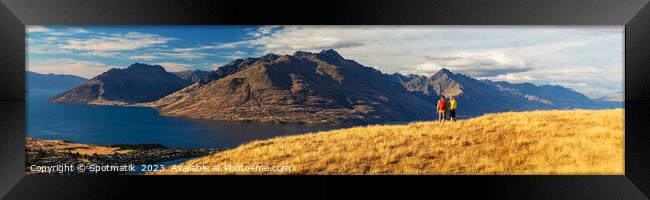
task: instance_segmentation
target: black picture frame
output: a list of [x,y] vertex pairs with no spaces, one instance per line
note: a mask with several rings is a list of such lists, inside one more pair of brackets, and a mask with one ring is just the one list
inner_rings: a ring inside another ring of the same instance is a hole
[[[352,191],[382,195],[389,191],[399,192],[400,198],[415,194],[464,196],[472,194],[487,198],[506,199],[648,199],[650,192],[650,138],[646,133],[650,118],[650,80],[650,9],[647,0],[466,0],[407,0],[343,1],[339,0],[317,1],[237,1],[123,0],[0,0],[0,126],[3,130],[0,136],[0,195],[7,199],[113,199],[130,198],[133,191],[147,192],[147,198],[168,197],[169,191],[187,191],[189,196],[213,192],[228,193],[232,188],[247,191],[239,194],[245,196],[256,195],[265,196],[270,194],[285,195],[295,191],[310,192],[317,197]],[[24,176],[25,104],[25,25],[196,25],[268,25],[272,24],[289,25],[618,25],[625,27],[625,175],[547,176],[296,176],[56,176]]]

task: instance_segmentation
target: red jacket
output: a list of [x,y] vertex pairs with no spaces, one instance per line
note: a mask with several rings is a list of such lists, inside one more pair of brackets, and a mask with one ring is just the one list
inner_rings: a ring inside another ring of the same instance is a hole
[[445,110],[445,105],[446,105],[444,100],[442,99],[441,98],[438,102],[438,110]]

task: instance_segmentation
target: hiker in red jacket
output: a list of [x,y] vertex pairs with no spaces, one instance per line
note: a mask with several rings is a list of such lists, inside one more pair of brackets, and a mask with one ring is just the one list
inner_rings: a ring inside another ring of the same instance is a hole
[[439,123],[440,123],[444,124],[445,118],[446,108],[446,104],[444,99],[444,95],[441,95],[441,96],[437,103],[437,110],[439,119]]

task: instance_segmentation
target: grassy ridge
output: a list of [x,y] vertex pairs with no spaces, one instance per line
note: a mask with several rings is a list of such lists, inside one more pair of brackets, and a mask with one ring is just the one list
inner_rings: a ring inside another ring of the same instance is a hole
[[[271,172],[271,174],[312,174],[624,174],[624,113],[623,109],[594,111],[588,110],[515,112],[490,114],[475,118],[442,125],[435,122],[419,122],[406,125],[378,125],[337,130],[251,142],[234,149],[185,162],[180,165],[283,165],[292,166],[292,172]],[[166,167],[166,171],[158,172],[153,174],[185,174]],[[237,173],[249,174],[252,172],[201,172],[206,174],[217,173],[224,174]]]

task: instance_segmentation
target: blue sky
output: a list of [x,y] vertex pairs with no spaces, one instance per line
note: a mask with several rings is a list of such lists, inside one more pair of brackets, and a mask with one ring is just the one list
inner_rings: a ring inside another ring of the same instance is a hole
[[397,72],[430,75],[443,67],[478,78],[516,82],[529,82],[537,84],[554,84],[572,88],[591,96],[602,95],[623,90],[623,26],[618,26],[27,26],[28,70],[42,73],[71,74],[91,78],[111,68],[123,68],[135,62],[158,64],[170,71],[180,71],[190,69],[211,70],[235,59],[258,56],[268,53],[290,54],[298,50],[317,52],[324,49],[335,49],[343,56],[365,65],[374,67],[386,73]]
[[[88,78],[98,75],[102,68],[111,67],[121,68],[137,62],[162,64],[169,71],[176,71],[190,69],[210,70],[214,67],[229,62],[235,58],[258,55],[253,48],[221,48],[217,45],[244,40],[251,38],[246,33],[256,27],[236,26],[88,26],[80,27],[58,26],[33,26],[28,28],[28,62],[37,64],[32,71],[46,71],[47,66],[38,67],[42,65],[56,65],[63,61],[74,63],[78,61],[86,64],[102,66],[94,70],[87,70],[71,68],[69,70],[61,69],[59,73],[73,74]],[[53,74],[57,72],[55,67],[49,67]]]

